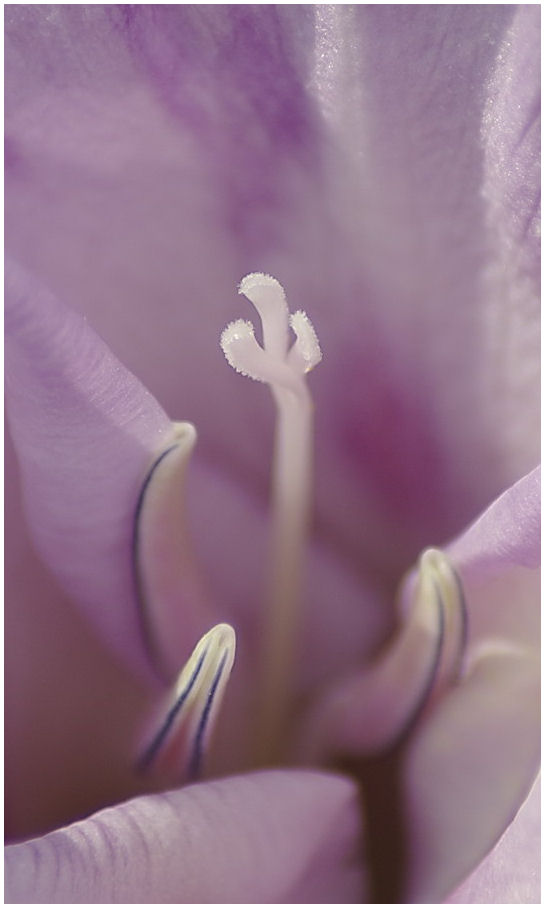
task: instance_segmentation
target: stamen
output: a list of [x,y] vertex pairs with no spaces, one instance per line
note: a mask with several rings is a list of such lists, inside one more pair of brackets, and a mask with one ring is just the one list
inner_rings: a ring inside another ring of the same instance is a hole
[[301,750],[306,758],[373,754],[390,749],[409,733],[425,706],[448,685],[454,684],[459,679],[466,640],[467,620],[463,593],[459,579],[444,553],[430,548],[420,558],[418,576],[410,610],[396,638],[369,668],[354,675],[343,682],[320,703],[304,731],[305,740]]
[[[304,375],[320,361],[321,353],[315,332],[307,316],[300,311],[289,317],[284,291],[277,280],[266,274],[250,274],[242,280],[239,289],[254,305],[260,316],[263,332],[263,348],[259,347],[249,323],[240,320],[231,324],[222,334],[221,345],[228,361],[237,371],[270,385],[277,408],[277,420],[272,482],[273,518],[269,591],[265,608],[263,632],[263,685],[256,758],[259,764],[271,763],[279,752],[282,733],[287,722],[300,604],[302,566],[310,507],[312,461],[312,405]],[[293,346],[288,350],[290,324],[296,336]]]
[[153,773],[173,782],[197,779],[201,773],[206,752],[233,664],[235,653],[235,633],[231,625],[221,624],[211,629],[199,642],[182,670],[157,723],[151,738],[143,749],[136,766],[140,771]]
[[434,693],[459,680],[464,667],[463,662],[466,650],[468,627],[468,616],[462,584],[452,565],[444,553],[438,549],[430,548],[423,552],[420,561],[420,573],[428,573],[433,580],[442,606],[445,629],[440,664],[434,681]]
[[[178,670],[188,634],[196,637],[202,633],[203,621],[210,626],[217,620],[207,602],[202,586],[184,517],[184,498],[187,467],[196,439],[196,430],[190,422],[172,424],[172,433],[153,463],[143,484],[135,511],[132,553],[136,592],[145,644],[155,669],[160,678],[170,683]],[[183,622],[178,618],[183,613]]]

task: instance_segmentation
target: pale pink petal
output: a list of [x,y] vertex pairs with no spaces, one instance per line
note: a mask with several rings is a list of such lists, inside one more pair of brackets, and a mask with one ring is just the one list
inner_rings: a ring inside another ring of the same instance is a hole
[[449,554],[463,573],[466,583],[473,577],[491,575],[511,565],[532,568],[539,567],[540,560],[540,465],[506,491],[457,539],[449,547]]
[[165,413],[135,377],[123,367],[83,318],[60,303],[21,269],[14,265],[7,270],[6,359],[6,384],[8,416],[22,475],[25,507],[37,549],[69,593],[76,599],[90,619],[106,636],[109,644],[136,664],[144,657],[132,569],[131,541],[139,491],[154,458],[169,439],[172,427]]
[[470,614],[469,650],[489,641],[503,640],[535,651],[539,644],[537,628],[540,610],[539,586],[540,578],[540,468],[538,467],[521,479],[505,492],[464,532],[445,548],[459,573],[468,599]]
[[541,856],[541,826],[540,822],[541,806],[540,776],[534,784],[528,797],[524,802],[515,818],[492,851],[462,885],[447,899],[447,903],[462,904],[541,904],[540,872]]
[[533,781],[539,765],[539,661],[532,654],[503,652],[498,649],[482,655],[461,685],[448,694],[434,712],[423,722],[410,746],[404,773],[406,792],[406,822],[410,835],[408,895],[411,901],[440,901],[482,860],[514,818]]
[[95,633],[32,548],[26,524],[16,516],[21,512],[20,490],[13,449],[8,436],[4,460],[9,478],[5,490],[6,512],[11,516],[5,542],[5,600],[4,615],[6,640],[5,661],[5,834],[8,839],[40,834],[90,812],[142,791],[142,779],[134,777],[133,762],[138,735],[153,703],[149,685],[137,680]]
[[28,843],[7,847],[6,894],[9,903],[221,903],[360,902],[365,896],[360,819],[356,787],[346,779],[321,773],[288,771],[260,773],[217,781],[163,794],[139,798]]
[[442,899],[482,860],[514,818],[535,777],[539,763],[540,621],[539,569],[535,559],[539,549],[539,471],[534,471],[506,492],[447,550],[462,579],[469,613],[469,636],[465,677],[423,719],[410,746],[406,770],[407,822],[411,832],[411,898],[425,901]]
[[234,287],[243,274],[259,268],[279,276],[293,306],[308,311],[324,344],[324,364],[311,382],[317,401],[317,495],[319,524],[333,547],[346,551],[355,572],[368,563],[380,578],[400,572],[432,538],[448,536],[535,462],[538,444],[536,409],[537,339],[535,204],[538,189],[536,125],[538,10],[531,6],[372,6],[244,7],[154,6],[81,9],[70,5],[50,11],[38,6],[8,11],[8,174],[6,188],[10,244],[55,290],[73,301],[175,417],[192,419],[201,433],[203,453],[265,499],[271,415],[258,388],[242,387],[229,373],[216,344],[223,325],[238,314]]
[[[236,487],[250,487],[259,503],[265,499],[270,417],[257,388],[240,389],[226,373],[211,328],[233,315],[225,289],[257,266],[280,276],[294,302],[311,312],[324,345],[325,363],[313,384],[317,399],[318,531],[350,571],[373,576],[384,594],[424,543],[439,543],[537,459],[536,219],[538,10],[530,6],[316,7],[301,8],[168,8],[12,8],[8,13],[13,91],[8,98],[8,223],[10,241],[24,261],[81,309],[176,416],[189,416],[202,428],[207,462],[220,462]],[[472,607],[472,642],[509,642],[524,649],[535,634],[535,581],[521,565],[493,579],[482,571],[465,578]],[[509,688],[516,651],[485,660],[464,689],[488,704],[498,669],[498,689]],[[450,701],[448,734],[460,735],[476,718],[456,700]],[[442,727],[438,709],[427,740],[433,752],[433,729]],[[191,356],[183,356],[182,343],[190,336]],[[525,724],[521,746],[531,751]],[[316,615],[328,604],[317,595]],[[443,787],[430,791],[440,804]],[[466,862],[465,841],[457,861]]]
[[[397,774],[404,841],[407,849],[407,892],[412,901],[440,901],[484,857],[511,821],[532,783],[539,762],[539,573],[535,566],[539,543],[539,483],[537,470],[506,491],[459,539],[446,549],[462,580],[468,613],[469,635],[462,681],[428,703],[406,742]],[[420,671],[426,676],[418,637],[405,632],[417,661],[401,691],[391,665],[392,683],[376,692],[392,704],[376,707],[376,716],[367,701],[377,679],[365,665],[325,692],[323,699],[315,704],[303,729],[302,752],[317,746],[319,754],[343,754],[356,765],[375,751],[375,731],[387,727],[420,684]],[[414,590],[414,573],[404,588],[402,599],[408,600]]]

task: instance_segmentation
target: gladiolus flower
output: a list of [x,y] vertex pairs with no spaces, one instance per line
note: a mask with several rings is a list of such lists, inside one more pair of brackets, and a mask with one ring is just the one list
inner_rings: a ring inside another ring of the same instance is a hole
[[6,391],[11,440],[8,444],[7,705],[8,900],[31,902],[537,901],[538,637],[539,491],[537,424],[537,13],[532,6],[295,6],[7,7],[7,236]]

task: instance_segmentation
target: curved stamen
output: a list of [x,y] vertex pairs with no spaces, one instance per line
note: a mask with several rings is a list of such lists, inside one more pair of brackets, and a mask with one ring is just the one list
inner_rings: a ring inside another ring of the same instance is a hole
[[[264,641],[262,695],[258,719],[257,763],[264,764],[275,759],[288,713],[300,607],[302,566],[310,507],[312,460],[312,406],[304,375],[320,361],[321,353],[315,332],[307,316],[301,312],[289,317],[284,291],[277,280],[266,274],[251,274],[242,279],[239,289],[254,305],[261,319],[263,331],[263,348],[259,347],[250,324],[242,320],[232,323],[222,334],[221,345],[228,361],[237,371],[269,384],[277,407],[277,419],[272,484],[273,518],[269,591],[265,606],[263,636]],[[288,351],[289,325],[297,336],[292,349]]]
[[175,782],[197,779],[201,772],[204,758],[234,661],[235,651],[235,634],[231,625],[221,624],[213,628],[199,641],[172,690],[151,736],[142,749],[136,768],[144,772],[152,772]]
[[319,706],[304,731],[306,742],[301,745],[305,756],[330,755],[369,755],[390,749],[409,733],[426,705],[445,685],[454,683],[458,678],[466,641],[466,610],[460,582],[444,553],[430,548],[420,558],[417,581],[411,607],[397,636],[372,665],[341,683]]
[[421,555],[421,566],[433,576],[442,604],[445,627],[445,634],[440,663],[435,681],[434,690],[459,680],[463,669],[463,659],[466,649],[468,629],[468,617],[463,588],[460,580],[451,563],[441,550],[430,548]]
[[[185,649],[188,634],[195,637],[202,633],[203,626],[214,624],[217,619],[206,600],[185,521],[184,502],[187,466],[197,438],[195,427],[186,421],[172,424],[172,435],[165,443],[165,448],[155,459],[142,486],[134,517],[132,548],[132,563],[140,618],[145,644],[156,672],[161,679],[170,683],[178,670]],[[184,617],[183,623],[179,621],[180,612]]]

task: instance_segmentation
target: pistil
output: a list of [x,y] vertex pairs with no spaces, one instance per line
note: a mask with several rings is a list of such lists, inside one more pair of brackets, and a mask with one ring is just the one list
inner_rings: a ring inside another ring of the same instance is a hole
[[[251,323],[241,320],[231,323],[222,333],[221,346],[230,365],[242,374],[270,385],[276,406],[277,416],[272,481],[272,527],[269,583],[263,618],[263,639],[261,697],[258,713],[256,760],[259,765],[274,762],[278,757],[282,738],[288,722],[301,601],[302,570],[310,510],[312,463],[312,403],[304,376],[321,360],[321,352],[315,332],[306,314],[300,311],[289,315],[283,288],[273,277],[263,274],[250,274],[240,283],[239,291],[253,303],[261,319],[263,331],[263,348],[257,343]],[[296,336],[294,343],[289,347],[289,327]]]

